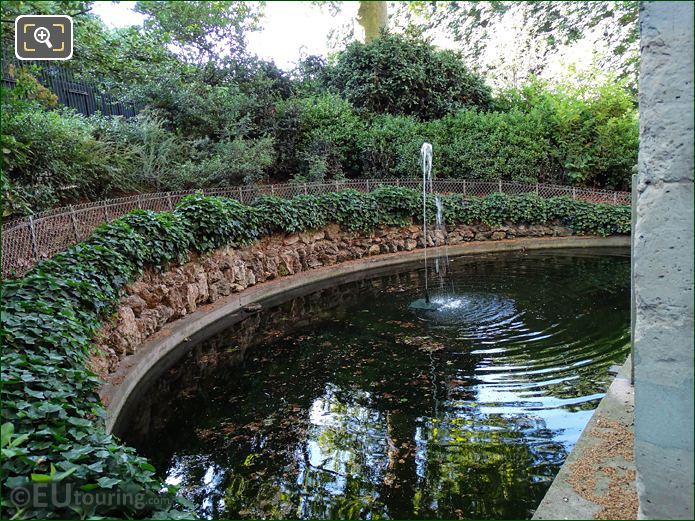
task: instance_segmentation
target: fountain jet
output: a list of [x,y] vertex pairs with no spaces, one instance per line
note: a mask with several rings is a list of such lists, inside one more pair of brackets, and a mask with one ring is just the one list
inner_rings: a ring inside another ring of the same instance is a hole
[[425,142],[421,148],[421,155],[422,177],[423,181],[422,186],[423,216],[423,234],[424,256],[425,278],[425,294],[424,299],[418,299],[410,304],[410,309],[433,311],[438,309],[439,305],[431,302],[428,286],[427,230],[427,195],[432,193],[432,144]]

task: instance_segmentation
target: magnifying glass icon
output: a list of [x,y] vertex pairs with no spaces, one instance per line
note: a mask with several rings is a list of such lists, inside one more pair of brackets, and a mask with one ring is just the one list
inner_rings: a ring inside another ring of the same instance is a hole
[[34,37],[37,42],[44,44],[50,49],[53,47],[50,41],[50,31],[44,27],[38,27],[34,32]]

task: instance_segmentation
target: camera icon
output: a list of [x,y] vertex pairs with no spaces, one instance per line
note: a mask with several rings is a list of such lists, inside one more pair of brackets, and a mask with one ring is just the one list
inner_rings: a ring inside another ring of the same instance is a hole
[[15,56],[21,60],[67,60],[72,57],[73,49],[73,26],[72,17],[65,15],[20,15],[15,20]]

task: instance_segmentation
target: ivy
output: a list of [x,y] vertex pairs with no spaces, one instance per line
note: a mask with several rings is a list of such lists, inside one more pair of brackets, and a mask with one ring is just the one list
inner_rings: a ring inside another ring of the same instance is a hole
[[[135,510],[132,506],[111,507],[100,505],[78,515],[110,517],[183,516],[191,506],[163,487],[151,464],[104,430],[104,411],[97,394],[99,380],[85,368],[95,333],[116,304],[124,286],[147,266],[161,269],[186,260],[189,251],[207,252],[223,246],[243,246],[266,234],[278,232],[294,233],[337,222],[346,230],[368,232],[379,224],[408,225],[422,218],[421,194],[416,190],[394,187],[380,187],[368,194],[352,190],[290,199],[262,196],[249,206],[233,200],[196,194],[183,199],[173,212],[137,211],[97,229],[88,240],[38,264],[25,278],[4,282],[1,321],[3,338],[2,367],[2,479],[3,489],[2,518],[71,518],[77,513],[65,507],[20,509],[12,503],[9,493],[15,487],[51,482],[71,483],[82,490],[141,491],[153,496],[161,493],[174,501],[168,511]],[[481,199],[452,195],[442,196],[446,224],[539,224],[557,220],[580,234],[625,234],[630,232],[630,209],[626,206],[599,204],[563,198],[542,199],[536,196],[512,196],[497,194]],[[426,203],[428,220],[434,220],[434,196],[428,196]]]

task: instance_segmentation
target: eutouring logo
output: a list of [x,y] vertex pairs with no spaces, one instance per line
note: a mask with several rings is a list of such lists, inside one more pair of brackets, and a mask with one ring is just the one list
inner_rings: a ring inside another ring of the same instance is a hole
[[15,56],[21,60],[67,60],[72,57],[73,49],[73,26],[72,17],[65,15],[21,15],[15,19]]

